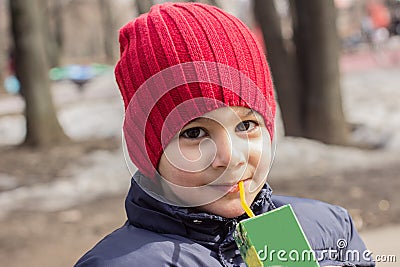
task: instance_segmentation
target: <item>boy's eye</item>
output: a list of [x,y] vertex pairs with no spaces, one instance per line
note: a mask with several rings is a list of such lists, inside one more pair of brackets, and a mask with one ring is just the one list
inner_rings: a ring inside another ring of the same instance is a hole
[[198,127],[194,127],[196,128],[191,128],[184,131],[180,134],[180,136],[185,138],[192,139],[200,138],[205,136],[206,134],[206,132],[202,129]]
[[235,130],[238,132],[246,131],[250,131],[254,129],[257,125],[255,122],[251,121],[243,121],[237,125]]

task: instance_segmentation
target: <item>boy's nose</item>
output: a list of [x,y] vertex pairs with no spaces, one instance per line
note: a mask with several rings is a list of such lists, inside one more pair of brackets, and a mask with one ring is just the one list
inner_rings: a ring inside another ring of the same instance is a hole
[[228,167],[233,168],[245,164],[248,147],[244,148],[240,141],[242,140],[232,140],[228,133],[224,133],[224,134],[215,140],[216,146],[217,151],[213,162],[212,163],[212,167],[216,169],[221,167],[226,168]]

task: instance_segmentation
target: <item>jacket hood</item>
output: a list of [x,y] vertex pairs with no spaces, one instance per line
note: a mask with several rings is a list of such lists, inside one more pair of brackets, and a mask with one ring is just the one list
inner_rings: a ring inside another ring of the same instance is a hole
[[[143,175],[137,171],[131,181],[131,186],[125,202],[126,211],[129,223],[134,226],[162,234],[169,234],[183,236],[195,242],[208,246],[222,243],[225,240],[232,235],[235,226],[238,221],[248,218],[246,214],[236,218],[225,218],[221,216],[195,210],[191,208],[175,206],[162,202],[150,196],[136,183],[135,179],[143,178]],[[257,215],[268,211],[274,208],[271,200],[272,188],[266,183],[259,193],[251,206],[253,212]]]

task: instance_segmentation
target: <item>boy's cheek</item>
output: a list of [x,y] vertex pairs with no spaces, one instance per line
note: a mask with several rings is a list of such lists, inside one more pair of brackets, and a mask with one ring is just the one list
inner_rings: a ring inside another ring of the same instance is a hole
[[164,151],[163,156],[170,163],[168,164],[180,171],[191,173],[200,172],[204,170],[213,163],[212,162],[216,155],[216,147],[214,142],[210,139],[206,138],[197,144],[190,144],[190,141],[179,142],[179,139],[175,139],[168,144]]
[[264,138],[257,141],[258,142],[253,142],[249,143],[249,154],[248,163],[256,166],[253,167],[262,168],[265,164],[269,167],[271,160],[273,151],[272,150],[271,142],[267,139]]
[[252,169],[254,170],[252,183],[250,185],[249,191],[252,192],[259,189],[264,185],[267,180],[268,174],[271,166],[272,156],[271,144],[262,144],[254,145],[251,153],[249,154],[253,156],[249,158],[249,162],[248,164],[252,165]]

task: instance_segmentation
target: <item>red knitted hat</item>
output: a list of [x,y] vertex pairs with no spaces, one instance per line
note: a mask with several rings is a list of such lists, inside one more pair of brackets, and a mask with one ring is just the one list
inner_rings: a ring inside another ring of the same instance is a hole
[[166,3],[153,6],[149,13],[142,15],[121,28],[119,41],[121,57],[115,68],[116,79],[125,104],[124,136],[130,158],[142,173],[151,178],[155,175],[159,160],[165,147],[187,122],[208,112],[224,106],[242,106],[251,108],[262,115],[272,139],[275,113],[275,105],[271,75],[263,52],[254,35],[240,20],[216,7],[198,3]]

